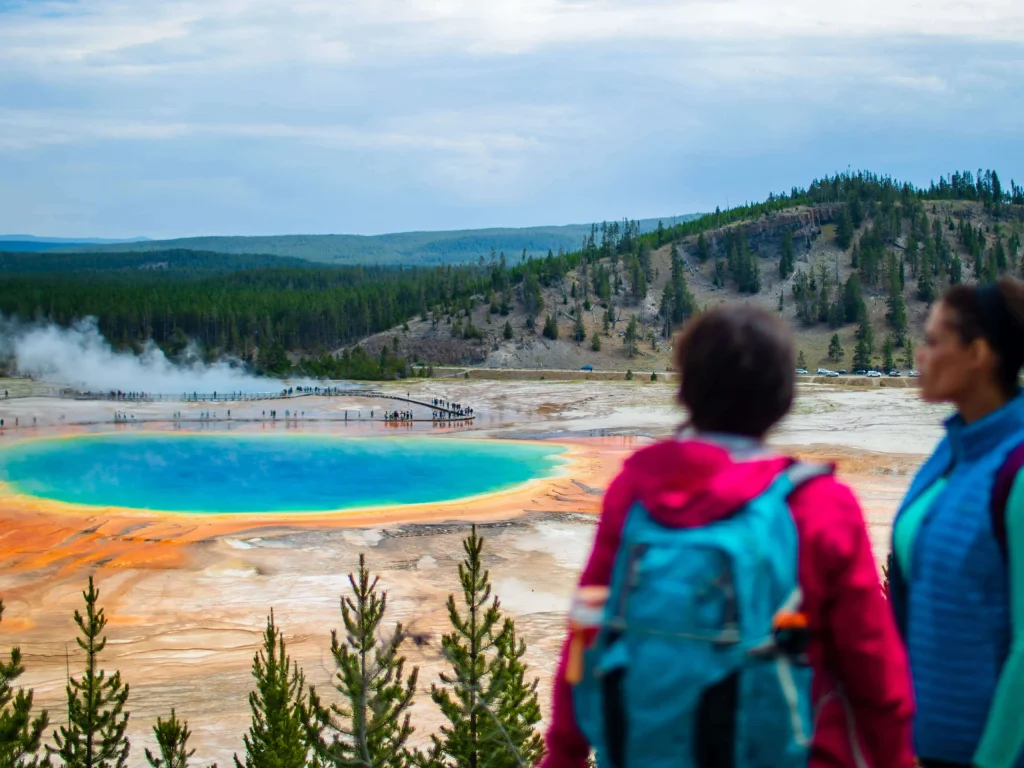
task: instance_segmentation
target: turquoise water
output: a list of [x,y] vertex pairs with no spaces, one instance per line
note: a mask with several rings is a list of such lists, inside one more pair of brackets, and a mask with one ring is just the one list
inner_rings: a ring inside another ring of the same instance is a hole
[[562,447],[501,441],[424,438],[342,438],[312,435],[178,435],[146,434],[90,436],[32,441],[0,449],[0,479],[24,494],[68,503],[196,513],[316,512],[360,507],[445,501],[507,489],[532,479],[552,476],[561,464]]

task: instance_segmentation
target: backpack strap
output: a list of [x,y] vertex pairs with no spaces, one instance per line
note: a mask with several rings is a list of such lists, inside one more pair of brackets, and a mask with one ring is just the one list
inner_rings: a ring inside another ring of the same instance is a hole
[[991,516],[992,531],[1003,554],[1004,558],[1008,558],[1007,528],[1006,521],[1006,508],[1015,483],[1024,465],[1024,442],[1013,450],[998,472],[993,490],[990,510]]
[[784,475],[788,478],[792,488],[787,495],[791,494],[810,481],[819,477],[828,476],[834,474],[834,466],[823,464],[817,464],[801,461],[797,461],[792,464],[784,471]]
[[780,473],[764,493],[763,496],[772,496],[776,498],[787,499],[795,492],[809,482],[819,477],[830,475],[834,473],[833,465],[817,464],[800,461],[795,461]]

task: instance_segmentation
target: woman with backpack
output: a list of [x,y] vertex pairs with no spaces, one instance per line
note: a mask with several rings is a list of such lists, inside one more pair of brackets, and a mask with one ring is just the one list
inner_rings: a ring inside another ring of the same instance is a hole
[[710,310],[691,322],[676,342],[676,364],[681,376],[679,400],[689,411],[689,424],[675,437],[634,453],[608,488],[592,551],[582,575],[554,688],[554,704],[542,768],[583,768],[593,747],[601,768],[718,768],[832,766],[839,768],[911,768],[912,699],[905,654],[883,596],[862,513],[852,492],[833,478],[830,467],[814,469],[771,451],[763,442],[768,431],[791,409],[795,387],[795,351],[791,331],[776,315],[752,305],[736,304]]
[[1018,379],[1024,362],[1024,283],[1006,277],[992,286],[955,286],[934,306],[926,326],[926,343],[916,352],[923,400],[954,405],[957,412],[946,421],[947,434],[913,482],[894,524],[890,565],[890,595],[899,628],[908,650],[917,705],[914,727],[915,748],[924,768],[967,766],[1006,768],[1024,765],[1024,471],[1024,399]]

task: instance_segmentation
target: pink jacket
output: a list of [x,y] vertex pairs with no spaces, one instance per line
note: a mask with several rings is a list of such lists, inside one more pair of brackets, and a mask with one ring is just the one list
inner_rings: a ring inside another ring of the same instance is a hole
[[[814,672],[813,695],[816,706],[816,723],[810,768],[912,768],[914,762],[911,739],[912,695],[906,656],[881,590],[861,510],[851,491],[830,476],[810,481],[792,496],[790,505],[800,540],[799,576],[812,635],[810,655]],[[764,491],[791,459],[773,456],[738,462],[718,443],[693,439],[662,442],[643,449],[630,458],[607,490],[593,548],[579,585],[608,585],[626,515],[637,499],[663,524],[693,528],[727,516]],[[585,768],[589,747],[575,724],[571,688],[564,676],[568,646],[566,642],[554,687],[554,703],[542,768]]]

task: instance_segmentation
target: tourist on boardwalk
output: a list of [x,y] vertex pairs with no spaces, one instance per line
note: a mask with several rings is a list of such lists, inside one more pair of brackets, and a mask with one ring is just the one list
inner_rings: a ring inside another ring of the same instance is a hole
[[946,421],[946,436],[914,480],[894,523],[890,564],[890,595],[899,628],[908,649],[917,705],[914,732],[916,750],[923,766],[977,766],[981,768],[1024,767],[1024,471],[1024,399],[1018,379],[1024,360],[1024,283],[1007,278],[987,287],[954,286],[933,308],[927,323],[925,344],[916,352],[923,400],[954,405],[958,412]]
[[750,305],[732,305],[711,310],[690,323],[676,344],[677,366],[681,373],[680,399],[691,418],[675,438],[638,450],[607,489],[592,551],[582,574],[556,679],[544,768],[585,768],[591,746],[597,750],[600,768],[642,768],[742,766],[912,768],[911,723],[913,708],[907,664],[891,614],[886,608],[862,513],[852,492],[832,476],[830,467],[813,467],[772,452],[763,442],[766,433],[791,409],[795,386],[795,353],[791,332],[774,314]]

